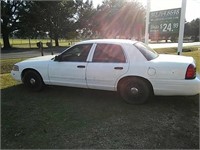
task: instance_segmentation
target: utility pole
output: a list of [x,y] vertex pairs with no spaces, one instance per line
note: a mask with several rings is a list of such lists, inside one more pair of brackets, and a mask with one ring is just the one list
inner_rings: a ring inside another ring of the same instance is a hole
[[147,44],[148,46],[149,40],[149,19],[150,9],[151,5],[150,0],[147,0],[147,4],[146,15],[146,21],[145,34],[145,44]]
[[185,19],[186,5],[187,0],[182,0],[182,2],[181,15],[180,22],[179,35],[178,46],[178,50],[177,54],[180,55],[182,54],[183,43],[184,31],[185,23]]

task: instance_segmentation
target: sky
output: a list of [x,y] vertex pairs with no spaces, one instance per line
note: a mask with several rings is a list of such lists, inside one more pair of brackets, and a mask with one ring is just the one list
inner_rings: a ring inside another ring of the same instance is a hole
[[[168,9],[177,8],[181,8],[182,2],[182,0],[151,0],[151,11],[163,10]],[[193,20],[193,19],[200,18],[200,0],[187,0],[186,8],[186,12],[185,17],[186,15],[186,21],[189,22]],[[93,0],[93,3],[95,7],[99,4],[101,4],[103,0]],[[136,0],[140,2],[146,7],[147,0]]]

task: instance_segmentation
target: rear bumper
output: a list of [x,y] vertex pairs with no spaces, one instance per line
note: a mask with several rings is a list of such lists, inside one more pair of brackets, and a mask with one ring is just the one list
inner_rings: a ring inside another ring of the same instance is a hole
[[155,95],[172,96],[186,96],[195,95],[200,93],[200,77],[198,74],[197,77],[195,79],[191,80],[156,80],[152,81],[154,92]]

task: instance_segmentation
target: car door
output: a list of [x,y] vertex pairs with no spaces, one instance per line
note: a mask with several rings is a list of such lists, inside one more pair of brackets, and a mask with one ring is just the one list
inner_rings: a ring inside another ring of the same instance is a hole
[[51,84],[68,86],[77,87],[87,87],[86,82],[86,76],[85,76],[87,64],[87,58],[89,53],[92,46],[92,44],[79,44],[81,45],[76,45],[67,50],[63,53],[60,55],[56,57],[56,59],[51,61],[49,65],[49,76],[50,82]]
[[108,90],[115,90],[115,85],[118,79],[128,71],[128,67],[129,65],[126,59],[126,57],[123,49],[121,45],[113,44],[97,44],[93,54],[92,61],[88,63],[86,75],[87,79],[87,83],[89,88],[99,89]]

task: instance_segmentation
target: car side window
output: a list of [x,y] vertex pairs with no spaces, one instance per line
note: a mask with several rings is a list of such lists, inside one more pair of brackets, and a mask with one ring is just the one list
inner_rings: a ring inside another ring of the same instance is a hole
[[113,63],[125,63],[126,61],[122,47],[120,45],[112,44],[97,44],[94,54],[92,62],[96,62]]
[[65,52],[61,55],[61,61],[77,62],[86,62],[89,52],[92,46],[92,44],[82,44],[80,45],[76,45],[72,47]]

